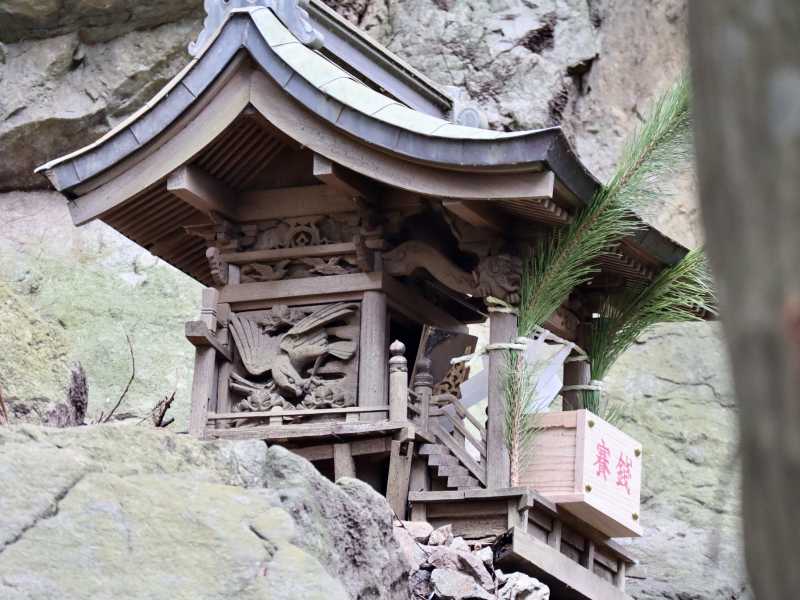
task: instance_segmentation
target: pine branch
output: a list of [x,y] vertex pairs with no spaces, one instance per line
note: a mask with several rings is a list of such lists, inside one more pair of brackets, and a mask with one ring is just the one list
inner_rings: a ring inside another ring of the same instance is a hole
[[633,215],[662,194],[663,184],[678,170],[682,168],[691,154],[690,99],[688,81],[684,76],[655,105],[652,116],[645,122],[625,147],[619,165],[609,184],[598,191],[588,206],[578,214],[568,227],[539,244],[524,268],[519,326],[521,335],[529,335],[549,317],[567,298],[574,288],[589,281],[596,271],[595,261],[622,239],[634,233],[639,224]]
[[506,445],[509,452],[511,486],[519,486],[521,475],[530,460],[533,442],[539,429],[536,418],[535,403],[536,398],[535,394],[536,382],[533,370],[520,353],[510,350],[506,355],[506,361],[503,377],[504,396],[506,400],[505,411],[505,433]]
[[590,331],[587,352],[591,360],[593,379],[603,379],[621,354],[626,351],[647,328],[661,322],[675,322],[701,320],[706,312],[714,312],[714,295],[703,249],[697,249],[690,252],[675,266],[665,269],[648,285],[642,289],[624,294],[619,298],[610,300],[602,307],[599,318],[594,320]]

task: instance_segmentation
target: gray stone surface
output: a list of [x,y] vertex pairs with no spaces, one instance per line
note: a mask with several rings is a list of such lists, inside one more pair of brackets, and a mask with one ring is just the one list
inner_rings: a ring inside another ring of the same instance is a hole
[[430,546],[449,545],[453,540],[452,526],[448,524],[435,529],[430,535],[428,539],[428,543]]
[[433,527],[428,523],[424,521],[405,521],[402,523],[403,527],[414,540],[421,543],[427,543],[429,536],[433,531]]
[[0,6],[0,22],[4,26],[0,30],[0,42],[8,43],[28,39],[46,38],[69,32],[76,32],[87,43],[107,41],[136,29],[148,29],[189,16],[199,18],[202,14],[202,0],[173,0],[167,3],[160,0],[5,0]]
[[392,535],[391,514],[384,499],[361,482],[349,480],[334,484],[321,476],[309,463],[280,448],[267,449],[262,443],[203,443],[189,438],[136,426],[100,426],[60,430],[22,426],[0,429],[0,597],[9,599],[158,598],[262,598],[266,599],[331,598],[396,599],[408,597],[406,572]]
[[498,600],[549,600],[550,596],[549,589],[537,580],[523,573],[515,573],[505,574],[500,571],[496,571],[497,579],[499,587],[497,595]]
[[494,586],[493,579],[481,559],[471,552],[458,549],[452,545],[448,546],[437,546],[427,547],[427,558],[423,566],[429,570],[441,569],[458,570],[471,577],[482,587],[487,590],[493,590]]
[[[611,399],[622,407],[622,429],[642,442],[645,454],[642,505],[643,538],[626,542],[642,564],[631,570],[628,589],[639,600],[698,598],[746,598],[744,570],[739,551],[739,484],[734,462],[736,454],[734,401],[718,324],[659,326],[643,336],[610,372],[607,389]],[[677,586],[675,573],[680,573]]]
[[45,188],[48,184],[43,176],[33,174],[34,168],[98,137],[151,98],[189,59],[185,48],[199,25],[195,20],[183,20],[144,31],[132,32],[104,43],[85,43],[76,32],[34,41],[28,40],[5,45],[5,59],[0,62],[0,142],[4,158],[0,166],[0,191]]
[[455,569],[449,568],[436,568],[431,573],[430,580],[437,598],[441,600],[493,600],[495,596],[477,584],[473,578]]

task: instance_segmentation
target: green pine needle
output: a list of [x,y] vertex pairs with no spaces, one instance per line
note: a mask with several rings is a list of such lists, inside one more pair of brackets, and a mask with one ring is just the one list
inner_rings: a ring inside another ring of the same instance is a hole
[[707,312],[714,312],[714,295],[703,249],[690,251],[678,264],[663,270],[647,287],[627,292],[618,297],[607,300],[601,309],[598,318],[594,319],[590,329],[586,351],[590,359],[592,379],[603,380],[614,363],[640,336],[646,329],[658,323],[702,320]]
[[510,461],[510,477],[512,486],[519,485],[521,475],[531,457],[533,444],[538,430],[535,407],[535,399],[536,379],[534,370],[517,351],[509,351],[506,355],[506,360],[502,380],[506,403],[504,432]]
[[663,195],[663,185],[683,168],[691,155],[690,91],[687,77],[683,77],[656,103],[652,115],[638,130],[624,149],[618,166],[608,185],[599,190],[586,208],[579,212],[569,227],[540,242],[524,267],[519,320],[519,334],[528,336],[558,309],[576,287],[589,281],[597,271],[594,261],[614,247],[620,240],[633,234],[639,226],[632,216]]

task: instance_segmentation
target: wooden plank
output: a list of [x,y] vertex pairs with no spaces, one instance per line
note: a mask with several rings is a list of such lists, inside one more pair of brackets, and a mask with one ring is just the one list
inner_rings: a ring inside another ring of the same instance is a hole
[[[486,437],[487,466],[486,471],[486,487],[491,488],[503,488],[510,486],[510,461],[505,436],[505,416],[504,373],[507,367],[507,352],[496,350],[489,353],[488,394]],[[511,342],[517,335],[517,319],[514,314],[494,312],[489,316],[490,332],[490,344]]]
[[[369,439],[359,439],[349,442],[352,456],[356,456],[388,453],[391,448],[391,440],[388,436]],[[334,456],[333,444],[330,443],[289,449],[294,453],[299,455],[310,461],[332,460]]]
[[410,494],[410,500],[417,502],[433,503],[452,502],[461,500],[468,501],[478,501],[500,499],[506,500],[510,497],[521,498],[527,498],[530,492],[528,488],[509,488],[498,490],[483,489],[463,490],[450,490],[417,492]]
[[454,454],[458,457],[462,464],[479,480],[481,484],[486,485],[487,475],[485,467],[476,463],[469,455],[463,446],[459,445],[457,441],[447,432],[438,425],[431,423],[428,428],[437,438],[442,443]]
[[388,413],[389,409],[388,405],[383,406],[367,407],[356,407],[321,409],[305,409],[289,410],[250,412],[218,413],[209,413],[208,418],[209,421],[223,420],[236,420],[252,418],[264,418],[277,416],[282,417],[312,416],[323,415],[342,415],[368,413],[376,413],[381,412]]
[[449,330],[466,333],[468,330],[467,326],[433,304],[409,286],[405,285],[392,276],[384,275],[383,288],[387,294],[390,307],[414,322],[426,324]]
[[195,165],[183,165],[168,175],[166,187],[169,192],[203,213],[210,215],[217,213],[234,220],[239,220],[236,208],[236,194],[222,182],[213,177]]
[[479,499],[473,499],[469,501],[461,499],[450,502],[444,502],[428,503],[428,514],[432,517],[444,518],[492,516],[501,516],[505,519],[507,516],[507,506],[509,501],[516,504],[518,498],[514,497],[495,497],[497,498]]
[[486,456],[485,446],[480,439],[475,437],[472,433],[468,431],[460,419],[454,419],[448,414],[456,432],[460,433],[460,438],[457,438],[458,441],[466,441],[470,443],[484,460]]
[[468,223],[476,227],[492,230],[499,233],[506,234],[511,230],[511,220],[505,215],[497,211],[496,208],[492,209],[483,202],[453,201],[443,201],[442,204],[444,208]]
[[547,544],[553,548],[557,551],[560,551],[562,542],[563,525],[561,521],[556,518],[552,523],[551,529],[547,537]]
[[527,532],[528,526],[528,508],[520,508],[520,503],[517,499],[511,498],[507,500],[507,525],[509,529],[517,527],[522,531]]
[[276,189],[248,191],[241,193],[241,205],[238,210],[240,218],[243,222],[263,220],[335,214],[356,211],[356,205],[353,199],[326,185],[314,185]]
[[505,571],[519,570],[538,579],[550,587],[552,596],[566,600],[631,600],[621,590],[616,587],[553,548],[514,527],[505,543],[497,549],[495,565]]
[[[233,404],[232,395],[229,388],[229,379],[233,369],[234,364],[225,360],[219,367],[218,371],[217,388],[217,400],[215,410],[227,412],[231,410]],[[218,421],[215,426],[224,428],[230,424]],[[214,413],[209,414],[206,422],[213,423],[209,416]]]
[[188,341],[198,348],[211,346],[228,361],[232,361],[232,357],[230,349],[221,343],[215,334],[210,331],[204,322],[200,321],[191,321],[185,323],[185,335]]
[[230,264],[244,264],[252,262],[275,262],[287,259],[300,258],[321,258],[340,255],[356,255],[356,245],[350,241],[344,243],[328,244],[309,246],[238,252],[226,252],[221,254],[221,259]]
[[353,458],[351,444],[347,443],[333,444],[334,479],[336,481],[343,477],[356,478],[355,464]]
[[467,410],[461,402],[457,398],[450,403],[455,409],[459,417],[463,419],[467,419],[477,430],[484,440],[486,436],[486,430],[484,426],[471,412]]
[[[196,351],[192,387],[189,429],[190,435],[200,438],[205,437],[209,404],[212,399],[216,376],[216,350],[213,346],[198,347]],[[202,290],[201,313],[201,321],[206,328],[212,332],[216,330],[217,324],[216,312],[218,300],[218,293],[216,289],[206,288]]]
[[388,319],[386,295],[379,291],[366,291],[361,305],[361,321],[359,351],[358,393],[358,405],[362,407],[368,407],[387,404],[388,386],[388,340],[387,331]]
[[301,302],[308,297],[333,296],[337,294],[378,290],[382,289],[384,277],[379,273],[357,273],[355,274],[337,275],[268,282],[257,282],[234,285],[227,285],[220,290],[220,301],[235,305],[240,303],[257,301],[262,302],[273,302],[289,299],[296,303]]
[[618,569],[614,576],[614,584],[621,592],[625,593],[626,581],[626,565],[624,561],[619,561],[618,565]]
[[367,178],[345,168],[318,154],[314,154],[313,163],[313,175],[317,179],[348,196],[354,198],[362,198],[366,200],[375,200],[378,195],[378,186]]
[[392,422],[388,421],[370,422],[340,422],[336,421],[295,425],[288,425],[243,427],[225,430],[208,430],[209,436],[221,439],[262,439],[273,442],[282,441],[297,441],[327,439],[372,436],[383,434],[401,433],[405,430],[410,430],[409,435],[413,435],[413,428],[406,422]]
[[413,443],[393,439],[391,446],[386,498],[398,518],[405,519],[409,490],[411,469],[413,458]]

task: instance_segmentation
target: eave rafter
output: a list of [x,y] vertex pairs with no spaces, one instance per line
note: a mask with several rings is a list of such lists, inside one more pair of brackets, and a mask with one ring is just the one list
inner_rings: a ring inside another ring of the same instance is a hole
[[166,186],[168,191],[201,212],[209,215],[216,213],[235,221],[239,220],[236,204],[235,192],[196,166],[187,165],[177,169],[168,176]]

